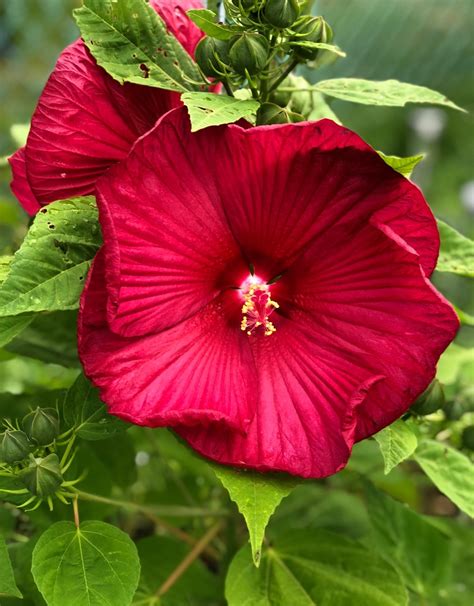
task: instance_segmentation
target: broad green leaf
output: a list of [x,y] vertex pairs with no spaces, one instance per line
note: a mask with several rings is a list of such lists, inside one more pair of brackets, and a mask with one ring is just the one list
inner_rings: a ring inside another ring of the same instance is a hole
[[415,434],[411,429],[407,423],[401,420],[397,420],[392,424],[388,426],[381,431],[374,435],[374,437],[380,448],[384,461],[384,471],[386,475],[395,467],[410,456],[415,450],[417,446],[417,438]]
[[213,38],[221,40],[227,40],[234,36],[238,33],[239,29],[228,26],[217,22],[217,14],[211,10],[205,9],[193,9],[186,12],[188,16],[204,33]]
[[474,348],[466,348],[461,346],[456,343],[451,343],[442,355],[438,363],[437,370],[437,379],[444,384],[449,385],[455,383],[461,370],[465,367],[474,366]]
[[188,93],[184,93],[181,98],[188,110],[191,121],[191,131],[195,132],[210,126],[214,126],[236,122],[240,119],[255,113],[259,106],[259,102],[253,99],[243,100],[228,96],[209,93],[193,92]]
[[6,278],[8,274],[11,263],[13,259],[13,256],[9,255],[4,255],[6,256],[0,256],[0,284],[2,284]]
[[395,80],[375,81],[353,78],[339,78],[317,82],[314,89],[326,95],[355,103],[384,106],[404,106],[408,103],[418,103],[434,105],[440,105],[463,111],[465,111],[438,92],[425,87],[401,82]]
[[10,559],[4,539],[0,534],[0,597],[23,597],[17,586],[15,580]]
[[230,468],[211,464],[217,476],[229,493],[231,500],[235,502],[240,512],[245,519],[248,528],[254,564],[258,566],[260,561],[262,544],[266,527],[270,518],[283,498],[287,496],[301,481],[295,477],[273,474],[263,474]]
[[[150,599],[157,594],[158,590],[189,552],[191,547],[173,538],[157,536],[153,536],[139,541],[137,546],[141,564],[141,573],[139,585],[133,604],[145,606],[154,603]],[[198,559],[193,562],[173,586],[159,600],[159,606],[213,606],[221,603],[222,589],[221,584],[217,576],[212,574],[206,566]]]
[[328,51],[340,57],[346,57],[346,53],[340,49],[337,45],[335,45],[324,43],[318,43],[310,41],[296,41],[290,43],[290,47],[300,47],[312,49],[319,49]]
[[255,568],[252,563],[249,547],[245,547],[238,552],[231,564],[226,581],[226,596],[229,606],[280,606],[284,605],[299,606],[405,606],[407,602],[407,593],[398,573],[384,560],[358,543],[338,535],[321,531],[296,531],[280,539],[263,553],[260,569]]
[[98,390],[81,374],[67,392],[63,406],[63,414],[67,427],[74,427],[75,433],[81,438],[85,440],[100,440],[108,438],[119,431],[122,431],[128,427],[124,422],[113,416],[108,414],[104,403],[100,400]]
[[377,153],[381,156],[384,161],[395,170],[407,178],[411,178],[410,177],[413,171],[419,162],[423,160],[424,156],[423,154],[413,156],[405,157],[401,157],[386,155],[383,152],[379,151]]
[[369,516],[373,529],[373,540],[381,556],[388,560],[399,572],[409,588],[422,596],[428,596],[438,589],[446,586],[450,571],[451,564],[450,557],[450,542],[449,537],[430,522],[429,518],[421,516],[408,507],[377,490],[372,485],[367,485],[366,492]]
[[195,62],[173,35],[168,33],[165,23],[152,7],[144,0],[84,0],[83,6],[73,12],[84,41],[99,65],[120,83],[129,82],[175,91],[199,90],[205,83]]
[[34,320],[34,314],[27,313],[18,315],[10,316],[0,317],[0,348],[11,342],[18,335]]
[[474,518],[474,464],[463,454],[451,447],[433,440],[427,440],[420,443],[414,455],[416,461],[439,490],[443,493],[460,509]]
[[[80,363],[77,354],[77,313],[72,311],[37,314],[29,325],[4,348],[9,352],[66,367],[79,367]],[[18,319],[23,316],[14,316]],[[0,318],[0,322],[6,318]]]
[[89,267],[101,241],[96,207],[92,197],[87,197],[55,202],[42,208],[36,217],[22,245],[15,255],[6,278],[0,288],[0,317],[32,312],[74,309],[78,307],[79,299]]
[[474,277],[474,241],[462,235],[449,225],[438,219],[437,220],[438,228],[440,235],[441,243],[440,252],[436,269],[437,271],[454,273],[469,277]]
[[88,521],[81,524],[78,528],[71,522],[58,522],[45,531],[38,541],[33,553],[32,572],[37,585],[49,606],[64,606],[66,600],[68,606],[129,606],[139,581],[140,565],[136,547],[129,536],[114,526],[102,522]]

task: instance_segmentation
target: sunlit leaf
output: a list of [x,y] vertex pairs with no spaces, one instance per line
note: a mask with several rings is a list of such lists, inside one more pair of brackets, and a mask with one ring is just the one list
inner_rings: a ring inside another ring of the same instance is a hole
[[203,129],[207,127],[236,122],[240,119],[251,115],[255,113],[259,106],[258,100],[250,99],[243,100],[223,95],[218,95],[210,93],[191,92],[185,93],[181,97],[189,112],[193,132]]
[[378,444],[384,459],[384,471],[386,475],[395,467],[410,456],[415,450],[417,446],[417,438],[415,434],[411,429],[407,423],[401,420],[397,420],[396,422],[388,426],[381,431],[374,435],[374,437]]
[[401,157],[386,155],[382,152],[378,150],[378,153],[386,163],[399,173],[408,178],[410,177],[414,169],[418,164],[419,162],[423,160],[424,156],[423,154],[413,156],[405,157]]
[[474,277],[474,241],[462,235],[449,225],[438,219],[437,221],[440,234],[441,243],[440,252],[436,269],[437,271],[454,273],[469,277]]
[[227,40],[236,35],[236,33],[240,30],[217,22],[217,18],[216,13],[211,10],[205,9],[193,9],[186,12],[188,16],[204,33],[213,38],[221,40]]

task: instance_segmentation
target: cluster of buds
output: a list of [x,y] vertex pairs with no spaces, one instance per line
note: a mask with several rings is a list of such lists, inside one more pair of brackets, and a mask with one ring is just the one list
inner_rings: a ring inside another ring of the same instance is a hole
[[69,488],[80,480],[64,481],[64,474],[72,463],[74,453],[68,460],[68,448],[61,460],[56,452],[60,429],[59,415],[56,409],[38,407],[27,415],[16,426],[9,421],[5,421],[5,429],[0,435],[0,477],[12,481],[15,488],[3,488],[0,483],[0,495],[24,496],[25,500],[17,506],[25,508],[35,509],[45,500],[52,510],[53,505],[53,496],[58,497],[63,503],[73,496]]

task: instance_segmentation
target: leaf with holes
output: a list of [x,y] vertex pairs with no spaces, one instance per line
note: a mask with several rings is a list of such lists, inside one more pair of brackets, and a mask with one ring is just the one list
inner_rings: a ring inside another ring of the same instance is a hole
[[410,456],[415,450],[417,446],[417,437],[406,422],[398,420],[373,436],[380,448],[384,461],[384,473],[387,474],[395,467]]
[[222,95],[207,93],[191,92],[193,93],[184,93],[181,97],[189,112],[193,132],[203,129],[207,127],[231,123],[235,122],[242,118],[250,116],[256,112],[259,106],[259,102],[253,99],[248,99],[244,100]]
[[369,605],[386,606],[406,606],[408,597],[399,575],[392,566],[363,546],[336,534],[313,530],[309,531],[295,531],[281,538],[263,553],[260,569],[253,567],[249,548],[245,547],[239,551],[232,561],[226,580],[226,596],[229,606],[279,606],[283,605],[316,606],[326,605],[337,606],[365,606]]
[[313,89],[326,95],[351,102],[369,105],[402,107],[409,103],[415,103],[446,106],[456,110],[465,111],[447,98],[443,94],[425,87],[401,82],[395,80],[375,81],[353,78],[337,78],[318,82]]
[[136,548],[129,536],[114,526],[99,521],[86,521],[77,528],[72,522],[57,522],[41,535],[33,551],[32,568],[33,577],[48,606],[63,606],[67,595],[67,606],[129,606],[138,584],[140,572],[140,564]]
[[437,221],[441,244],[440,251],[436,271],[453,273],[469,277],[474,277],[474,241],[464,236],[447,224],[438,219]]
[[143,0],[84,0],[83,6],[73,12],[84,41],[99,65],[120,83],[129,82],[175,91],[198,90],[206,84],[195,62],[175,37],[168,32],[165,23],[150,5]]
[[283,498],[287,496],[302,481],[295,477],[275,474],[263,474],[238,470],[221,466],[210,464],[217,476],[229,493],[231,500],[235,502],[240,512],[244,517],[248,528],[254,564],[259,565],[263,540],[266,527],[270,518]]
[[55,202],[42,209],[36,216],[34,222],[20,248],[15,255],[6,278],[0,288],[0,313],[2,317],[32,312],[74,309],[78,307],[79,299],[88,270],[101,242],[101,238],[96,206],[92,196]]
[[395,170],[407,178],[411,178],[410,177],[414,169],[418,164],[419,162],[423,160],[424,156],[423,154],[412,156],[406,157],[402,157],[386,155],[383,152],[379,151],[377,153],[381,156],[384,161]]

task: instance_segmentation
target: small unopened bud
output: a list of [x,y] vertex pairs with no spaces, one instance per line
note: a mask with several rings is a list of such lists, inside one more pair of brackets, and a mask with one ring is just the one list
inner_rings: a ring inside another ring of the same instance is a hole
[[205,37],[197,44],[195,51],[195,59],[204,74],[209,77],[219,78],[224,73],[228,60],[228,53],[229,45],[228,41],[219,40],[209,37]]
[[257,112],[257,125],[282,124],[304,121],[304,117],[294,112],[290,111],[286,108],[283,108],[273,103],[267,102],[260,106]]
[[0,461],[9,464],[17,463],[24,460],[30,452],[31,448],[27,435],[23,431],[17,430],[7,430],[2,434],[0,436]]
[[295,22],[299,15],[300,11],[299,5],[297,0],[267,0],[263,13],[265,21],[274,27],[281,29],[289,27]]
[[256,74],[264,69],[268,58],[269,48],[269,44],[267,40],[263,35],[255,33],[244,33],[232,41],[229,53],[230,62],[235,71],[239,74],[243,76],[247,74],[252,75]]
[[62,483],[63,479],[61,472],[59,460],[57,454],[50,454],[43,458],[35,458],[27,468],[22,473],[21,480],[30,493],[41,498],[45,498],[55,493]]
[[417,414],[423,416],[431,414],[442,408],[445,402],[445,397],[442,385],[436,378],[423,393],[419,397],[412,406],[411,410]]
[[461,446],[467,450],[474,451],[474,424],[469,426],[465,427],[462,433],[461,438]]
[[[321,17],[311,17],[309,16],[299,21],[293,28],[295,35],[291,37],[291,41],[296,42],[331,43],[333,36],[332,30],[325,20]],[[318,53],[321,53],[321,49],[317,49],[305,47],[300,47],[296,46],[294,50],[294,55],[306,61],[316,59]]]
[[258,7],[258,0],[231,0],[233,5],[237,7],[239,10],[243,11],[247,11],[256,10]]
[[59,420],[57,411],[52,408],[43,408],[37,407],[36,409],[25,416],[22,422],[23,428],[31,441],[41,446],[45,446],[52,443],[59,433]]

